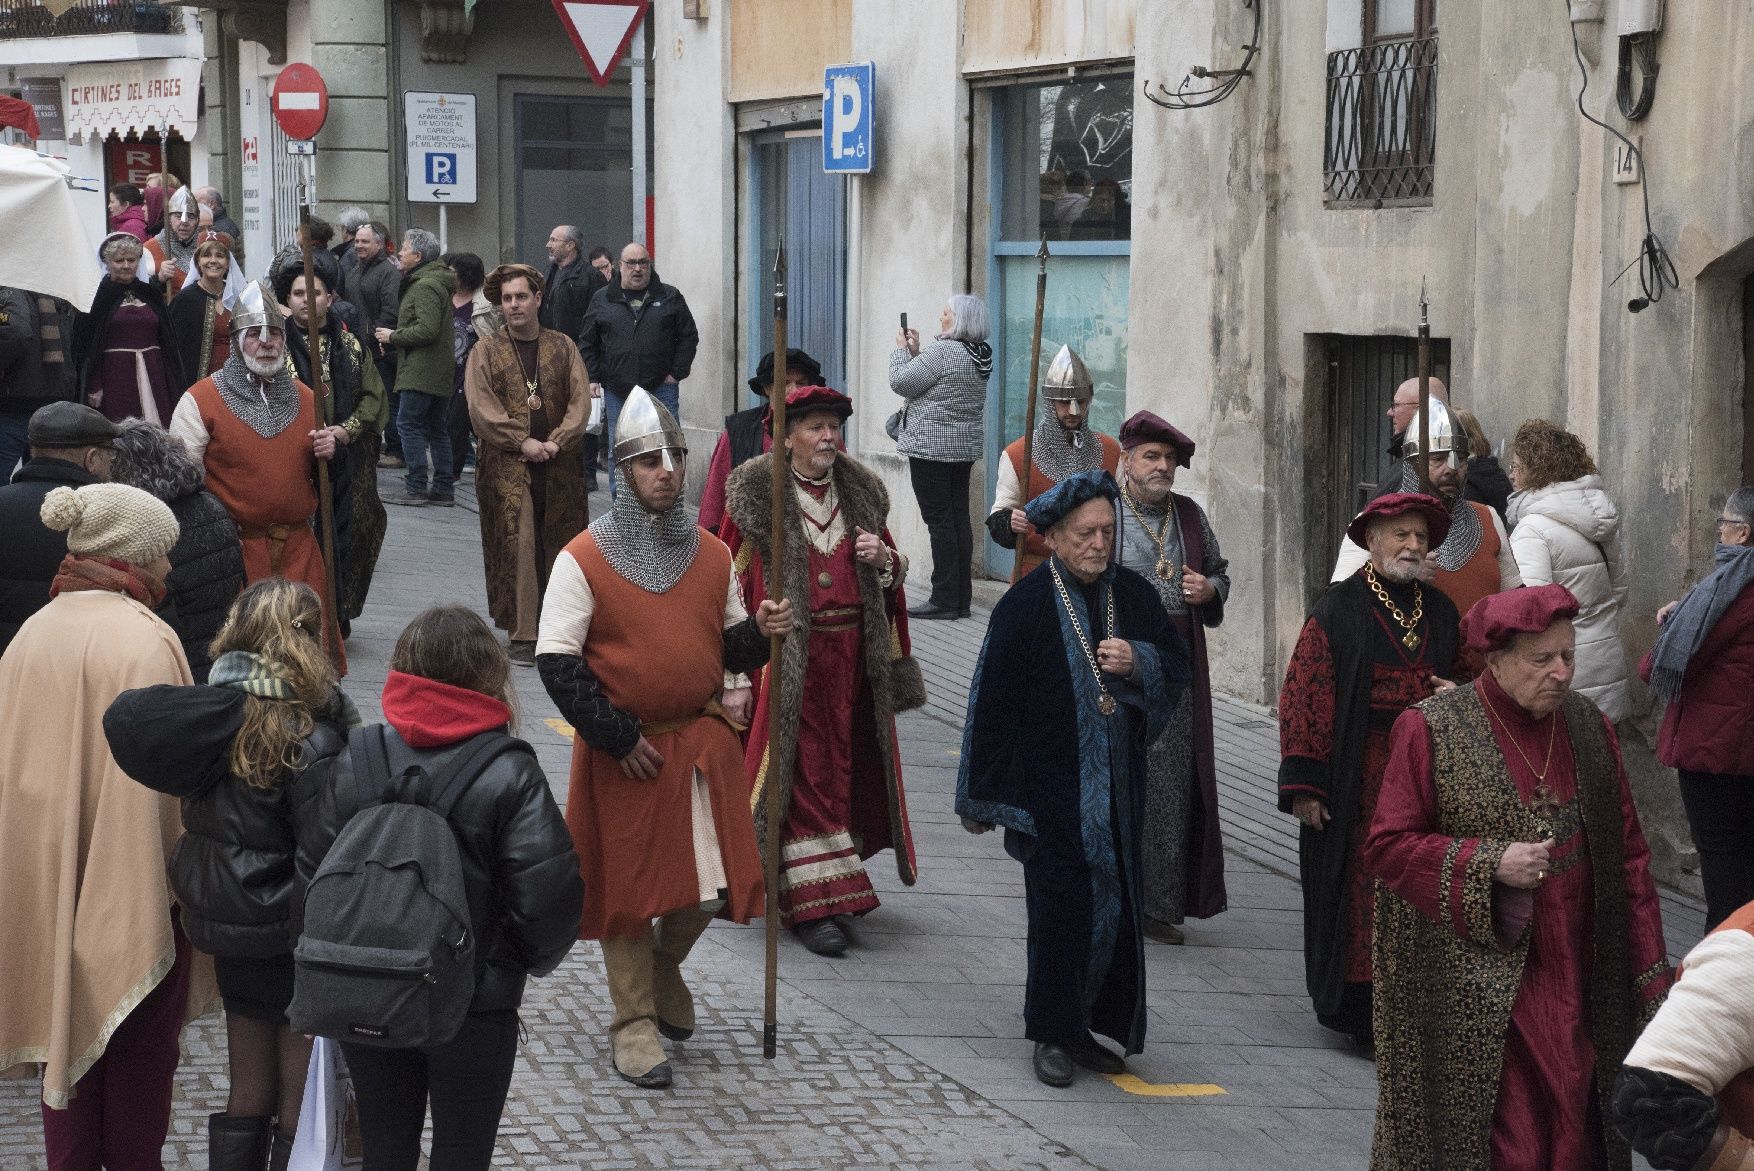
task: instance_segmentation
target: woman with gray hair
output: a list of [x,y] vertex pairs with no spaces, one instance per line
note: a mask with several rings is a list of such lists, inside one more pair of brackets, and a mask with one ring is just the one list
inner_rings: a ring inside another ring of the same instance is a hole
[[205,467],[189,457],[186,447],[164,429],[139,419],[124,422],[114,444],[111,480],[143,490],[169,506],[179,525],[179,536],[168,553],[170,571],[165,580],[166,602],[159,614],[176,633],[183,646],[195,683],[206,683],[211,662],[208,649],[245,582],[245,570],[237,526],[219,500],[204,488]]
[[986,305],[978,296],[959,294],[950,297],[940,315],[938,338],[922,350],[917,330],[899,331],[889,373],[891,389],[905,400],[892,429],[898,452],[908,458],[913,489],[931,538],[932,590],[927,604],[909,610],[913,618],[954,619],[969,616],[972,598],[972,530],[969,481],[973,462],[980,456],[984,439],[983,415],[993,362]]

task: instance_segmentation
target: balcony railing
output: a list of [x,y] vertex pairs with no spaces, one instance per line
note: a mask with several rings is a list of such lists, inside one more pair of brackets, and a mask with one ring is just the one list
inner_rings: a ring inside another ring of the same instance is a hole
[[1369,206],[1430,204],[1432,198],[1435,151],[1438,43],[1434,38],[1394,41],[1362,48],[1332,52],[1328,56],[1324,173],[1326,202],[1330,205]]
[[0,0],[0,40],[106,34],[113,33],[172,34],[183,31],[182,18],[179,9],[148,0],[87,0],[76,5],[57,18],[40,4],[26,0]]

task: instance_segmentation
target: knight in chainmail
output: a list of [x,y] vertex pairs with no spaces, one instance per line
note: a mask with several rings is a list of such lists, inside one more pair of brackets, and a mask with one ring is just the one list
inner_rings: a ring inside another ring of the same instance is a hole
[[557,556],[543,597],[535,661],[548,694],[577,735],[566,810],[587,894],[579,936],[601,942],[614,1014],[609,1033],[613,1067],[622,1078],[642,1088],[667,1088],[672,1075],[661,1039],[684,1040],[696,1027],[693,999],[679,969],[696,939],[716,915],[742,924],[764,911],[764,887],[738,733],[748,722],[752,694],[745,675],[767,662],[771,637],[791,630],[791,607],[785,602],[762,602],[753,618],[745,610],[727,546],[695,525],[682,499],[687,441],[677,422],[655,398],[636,386],[621,409],[613,457],[622,482],[611,512],[595,520]]
[[[1419,444],[1420,422],[1417,412],[1404,435],[1401,491],[1419,492],[1419,459],[1425,459],[1431,493],[1443,501],[1451,513],[1448,538],[1428,554],[1426,579],[1449,596],[1460,613],[1466,613],[1480,598],[1524,585],[1502,520],[1490,506],[1465,499],[1464,493],[1468,458],[1468,437],[1441,400],[1433,399],[1428,427],[1429,452],[1421,456]],[[1331,580],[1336,583],[1354,575],[1368,558],[1368,554],[1350,541],[1343,541]]]
[[1178,467],[1189,467],[1197,445],[1191,438],[1150,411],[1138,411],[1122,425],[1118,439],[1124,451],[1116,513],[1116,558],[1154,586],[1171,621],[1190,648],[1191,678],[1163,733],[1148,747],[1143,815],[1143,933],[1152,940],[1174,944],[1185,942],[1180,926],[1185,917],[1208,918],[1226,909],[1222,845],[1218,815],[1211,696],[1205,631],[1220,626],[1231,588],[1226,561],[1204,510],[1189,497],[1173,492]]
[[321,428],[314,391],[291,375],[285,363],[285,324],[277,301],[263,281],[246,286],[232,306],[230,356],[220,370],[194,384],[177,403],[168,430],[185,444],[192,458],[206,468],[206,486],[224,505],[239,529],[248,582],[275,575],[306,583],[324,600],[329,650],[342,671],[346,669],[340,629],[331,597],[331,584],[318,534],[317,464],[334,458],[337,444],[331,431]]
[[1021,438],[1008,445],[999,463],[994,501],[986,522],[991,539],[1002,547],[1017,550],[1021,562],[1017,578],[1032,570],[1050,554],[1046,544],[1028,523],[1023,509],[1026,502],[1076,474],[1098,470],[1116,473],[1121,450],[1116,440],[1090,427],[1090,410],[1095,385],[1081,357],[1068,346],[1062,346],[1050,365],[1040,389],[1047,411],[1040,413],[1028,445],[1029,469],[1025,475],[1025,440]]
[[190,279],[195,276],[195,253],[199,240],[200,206],[184,186],[172,194],[166,206],[163,229],[144,244],[144,251],[152,257],[155,272],[152,279],[165,285],[166,301],[176,296]]

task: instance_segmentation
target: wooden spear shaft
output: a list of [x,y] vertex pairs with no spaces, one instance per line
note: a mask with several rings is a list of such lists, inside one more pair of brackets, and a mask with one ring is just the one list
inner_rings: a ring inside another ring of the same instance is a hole
[[1429,461],[1431,395],[1430,388],[1431,347],[1426,291],[1422,280],[1418,340],[1418,373],[1420,402],[1417,464],[1420,491],[1429,495],[1432,490]]
[[[319,537],[324,564],[324,592],[325,626],[324,641],[337,665],[341,662],[342,649],[339,645],[339,622],[333,512],[329,460],[317,459]],[[321,341],[314,313],[315,299],[313,253],[309,231],[301,228],[304,290],[304,329],[314,394],[320,420],[325,428],[332,424],[331,412],[323,366]],[[310,186],[307,182],[305,186],[307,222],[315,210],[309,198]]]
[[[1035,429],[1047,276],[1046,263],[1050,254],[1044,233],[1037,255],[1038,269],[1025,418],[1025,427],[1023,435],[1022,466],[1019,489],[1025,503],[1029,498],[1029,487],[1032,476],[1033,434]],[[1019,534],[1011,578],[1012,585],[1020,578],[1023,562],[1023,536]]]
[[[781,718],[777,702],[784,636],[771,635],[768,668],[768,749],[766,754],[764,867],[766,883],[765,927],[765,985],[762,1052],[767,1060],[777,1057],[777,1000],[780,842],[782,813],[779,798],[781,780],[776,771],[780,760]],[[770,391],[772,415],[770,554],[767,565],[767,598],[784,600],[786,523],[783,494],[790,490],[790,467],[785,446],[787,403],[787,309],[785,248],[782,241],[776,257],[773,295],[774,375]]]

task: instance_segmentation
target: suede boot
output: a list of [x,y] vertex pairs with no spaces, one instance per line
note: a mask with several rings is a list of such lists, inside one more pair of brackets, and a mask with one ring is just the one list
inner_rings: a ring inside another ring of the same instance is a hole
[[653,976],[654,1000],[657,1027],[664,1036],[675,1041],[686,1040],[695,1031],[696,1023],[692,996],[679,969],[695,943],[713,919],[722,903],[716,901],[709,905],[672,912],[659,920],[655,932]]
[[637,938],[605,938],[601,942],[611,998],[615,1012],[610,1031],[613,1064],[619,1076],[645,1088],[661,1088],[670,1084],[670,1072],[657,1030],[653,985],[654,945],[650,932]]
[[277,1128],[272,1132],[268,1171],[287,1171],[294,1143],[294,1137],[285,1134]]
[[271,1126],[269,1118],[234,1117],[224,1113],[209,1114],[208,1130],[209,1140],[208,1164],[210,1171],[263,1171],[268,1164]]

